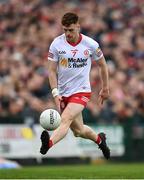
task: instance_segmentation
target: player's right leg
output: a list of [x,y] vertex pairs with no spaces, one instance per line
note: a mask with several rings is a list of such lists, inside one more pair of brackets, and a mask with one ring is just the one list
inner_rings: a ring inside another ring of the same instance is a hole
[[110,158],[110,150],[108,146],[107,145],[106,141],[106,137],[104,133],[102,133],[96,134],[96,133],[93,129],[88,126],[83,124],[83,122],[82,113],[80,113],[75,119],[72,123],[70,127],[71,127],[71,129],[76,137],[80,137],[92,140],[93,141],[98,144],[99,147],[102,151],[105,158],[108,159]]
[[50,147],[51,147],[62,139],[64,138],[68,131],[72,122],[75,118],[84,108],[84,106],[80,104],[73,103],[69,103],[64,110],[61,116],[61,123],[59,127],[52,133],[51,137],[50,138],[47,131],[43,131],[41,135],[41,140],[42,144],[40,149],[40,153],[42,154],[46,154]]

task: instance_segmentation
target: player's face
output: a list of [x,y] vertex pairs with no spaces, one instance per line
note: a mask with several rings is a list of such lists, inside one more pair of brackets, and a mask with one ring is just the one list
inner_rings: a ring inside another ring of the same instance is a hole
[[80,29],[80,25],[78,23],[76,24],[72,24],[69,26],[68,27],[64,26],[63,27],[63,28],[67,41],[72,42],[77,42],[79,38]]

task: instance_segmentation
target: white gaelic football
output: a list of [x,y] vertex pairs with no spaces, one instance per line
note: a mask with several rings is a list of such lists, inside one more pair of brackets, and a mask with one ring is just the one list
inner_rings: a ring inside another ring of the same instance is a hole
[[47,109],[43,111],[40,116],[40,124],[42,127],[43,128],[47,130],[54,130],[59,126],[61,121],[61,117],[60,115],[56,110],[52,109]]

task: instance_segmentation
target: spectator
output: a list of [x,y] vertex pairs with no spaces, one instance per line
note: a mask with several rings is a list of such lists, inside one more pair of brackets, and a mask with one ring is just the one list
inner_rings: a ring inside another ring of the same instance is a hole
[[[5,122],[12,123],[16,121],[24,123],[27,117],[31,117],[37,124],[40,112],[47,108],[56,108],[52,100],[48,81],[47,62],[47,53],[49,45],[54,37],[61,33],[60,24],[60,18],[65,12],[72,11],[77,12],[81,18],[81,31],[95,39],[100,43],[108,64],[110,73],[111,99],[104,105],[103,109],[99,109],[96,103],[96,94],[93,94],[91,103],[89,103],[85,112],[91,118],[94,123],[124,123],[127,116],[134,116],[137,123],[141,123],[144,116],[143,106],[144,98],[144,79],[143,75],[144,63],[144,41],[143,2],[139,0],[127,1],[122,0],[116,1],[109,0],[106,4],[106,0],[100,1],[83,1],[79,0],[75,1],[68,1],[28,0],[10,0],[0,2],[0,122]],[[95,86],[99,87],[98,70],[94,63],[91,75],[92,88],[97,92]],[[3,120],[7,117],[9,120]],[[85,121],[88,121],[86,117]]]

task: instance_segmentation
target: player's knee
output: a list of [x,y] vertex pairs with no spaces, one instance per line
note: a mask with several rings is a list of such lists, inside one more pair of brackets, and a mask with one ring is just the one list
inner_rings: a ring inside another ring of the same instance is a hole
[[76,137],[80,137],[80,133],[77,131],[73,131],[74,136]]
[[73,133],[75,137],[82,137],[84,132],[83,131],[82,129],[72,129]]

